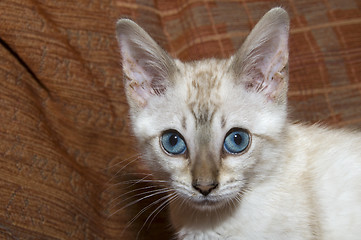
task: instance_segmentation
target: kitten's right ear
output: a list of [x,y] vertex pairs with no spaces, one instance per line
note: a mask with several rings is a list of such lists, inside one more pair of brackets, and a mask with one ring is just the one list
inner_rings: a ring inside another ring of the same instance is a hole
[[171,80],[171,76],[175,71],[176,67],[173,59],[139,26],[134,22],[128,19],[122,19],[117,22],[116,29],[117,38],[120,48],[124,77],[124,83],[128,101],[131,107],[138,109],[145,107],[150,97],[160,95],[164,93],[168,87],[172,84]]

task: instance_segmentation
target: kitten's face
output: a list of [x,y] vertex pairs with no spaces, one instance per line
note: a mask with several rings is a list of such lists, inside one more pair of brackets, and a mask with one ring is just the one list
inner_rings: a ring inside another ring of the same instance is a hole
[[236,199],[248,185],[259,181],[271,173],[277,162],[272,162],[275,154],[279,154],[278,139],[282,133],[285,119],[284,107],[276,107],[258,94],[251,94],[241,87],[234,84],[234,76],[230,68],[230,61],[211,60],[184,64],[177,61],[177,66],[180,71],[174,76],[176,85],[161,96],[149,102],[144,110],[133,119],[135,133],[139,140],[147,162],[157,177],[168,181],[170,186],[183,198],[198,208],[216,207]]
[[117,30],[123,58],[123,68],[125,75],[125,87],[129,103],[134,132],[137,137],[145,161],[153,171],[156,178],[167,181],[169,186],[177,193],[178,197],[195,208],[203,210],[213,209],[240,198],[247,189],[259,183],[276,171],[278,154],[282,151],[283,134],[286,118],[287,66],[288,53],[287,48],[288,22],[287,14],[281,9],[272,10],[259,22],[237,54],[229,59],[225,60],[210,59],[191,63],[184,63],[172,59],[141,29],[134,23],[128,20],[122,20],[118,22]]

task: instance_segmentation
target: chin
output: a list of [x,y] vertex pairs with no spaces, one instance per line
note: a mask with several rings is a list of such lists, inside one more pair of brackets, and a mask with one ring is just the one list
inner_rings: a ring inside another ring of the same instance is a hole
[[222,199],[218,199],[220,198],[209,196],[211,197],[205,197],[201,196],[199,197],[195,197],[191,198],[188,204],[192,207],[198,210],[203,211],[211,211],[219,209],[224,207],[232,200]]

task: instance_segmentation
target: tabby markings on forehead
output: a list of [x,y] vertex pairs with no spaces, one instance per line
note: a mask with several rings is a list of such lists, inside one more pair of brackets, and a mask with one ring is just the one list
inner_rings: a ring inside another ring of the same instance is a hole
[[217,109],[211,108],[207,106],[198,106],[196,110],[195,107],[191,105],[190,106],[191,112],[194,117],[196,121],[196,127],[198,127],[200,125],[204,125],[208,124],[212,122],[215,111],[217,111]]
[[186,120],[187,122],[187,120],[185,116],[183,116],[182,121],[182,126],[185,131],[187,128]]
[[226,119],[224,115],[222,115],[221,122],[221,127],[224,128],[225,128],[226,123]]
[[214,114],[218,109],[220,100],[219,90],[221,85],[221,79],[217,77],[213,70],[211,69],[207,70],[203,70],[197,71],[193,74],[191,82],[187,86],[188,91],[187,94],[187,104],[195,119],[197,125],[203,125],[212,122]]

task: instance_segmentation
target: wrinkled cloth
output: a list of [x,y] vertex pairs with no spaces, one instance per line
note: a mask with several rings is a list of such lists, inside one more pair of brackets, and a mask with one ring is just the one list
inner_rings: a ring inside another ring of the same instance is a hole
[[[280,1],[147,1],[96,0],[60,1],[2,0],[0,6],[0,239],[137,239],[170,239],[172,233],[165,209],[158,214],[157,207],[163,203],[161,194],[136,202],[148,191],[154,190],[148,183],[139,183],[138,179],[150,179],[148,174],[138,157],[137,144],[129,128],[128,110],[122,86],[122,73],[115,33],[115,25],[118,18],[125,17],[135,20],[163,47],[174,57],[186,61],[210,57],[224,58],[230,56],[236,51],[252,28],[264,13],[272,7],[280,5]],[[356,0],[300,1],[281,1],[281,5],[289,12],[291,18],[289,71],[290,75],[289,104],[291,120],[357,128],[361,127],[361,2]]]

